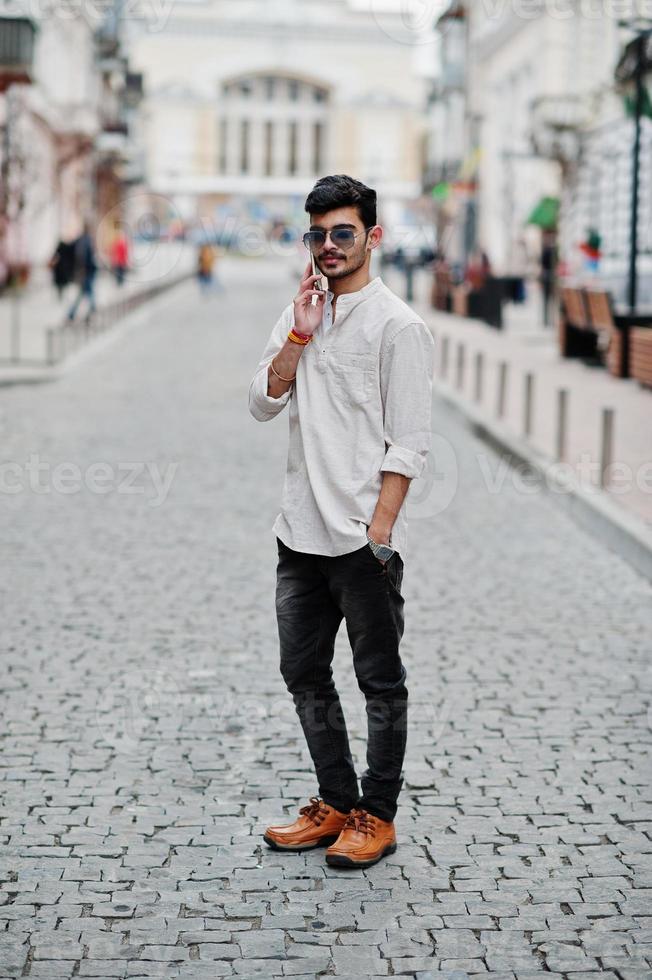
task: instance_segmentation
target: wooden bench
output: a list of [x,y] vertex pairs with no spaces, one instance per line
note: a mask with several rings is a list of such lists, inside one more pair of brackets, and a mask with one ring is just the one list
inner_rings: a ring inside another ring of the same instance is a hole
[[652,329],[641,327],[632,327],[629,332],[629,375],[643,385],[652,386]]
[[613,377],[626,378],[630,376],[630,336],[633,329],[652,326],[652,318],[648,316],[615,313],[610,294],[604,290],[568,286],[561,289],[561,314],[559,318],[559,348],[563,357],[584,357],[603,362]]
[[596,344],[598,351],[603,354],[605,364],[610,374],[616,377],[622,378],[627,377],[628,370],[627,355],[627,341],[626,330],[618,325],[614,312],[610,295],[605,290],[585,289],[585,295],[590,328],[596,334]]
[[560,352],[563,357],[587,357],[594,356],[596,352],[596,338],[593,332],[589,327],[589,317],[584,290],[576,287],[564,286],[561,290],[561,308],[558,323],[558,339]]

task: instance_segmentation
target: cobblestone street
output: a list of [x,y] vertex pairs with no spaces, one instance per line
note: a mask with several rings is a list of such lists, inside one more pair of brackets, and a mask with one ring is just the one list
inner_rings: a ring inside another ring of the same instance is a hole
[[[328,867],[322,849],[292,855],[271,851],[261,840],[266,825],[291,821],[317,788],[295,709],[279,672],[274,596],[277,555],[271,525],[278,511],[286,460],[287,412],[271,423],[257,423],[247,412],[248,385],[276,318],[297,289],[290,268],[280,260],[225,260],[218,269],[227,291],[203,300],[190,282],[144,308],[107,344],[55,383],[0,389],[3,490],[0,826],[0,978],[203,978],[429,978],[437,974],[523,980],[642,980],[652,975],[652,794],[650,790],[652,597],[649,583],[571,522],[552,497],[516,478],[435,394],[433,422],[435,458],[408,500],[410,547],[403,583],[406,625],[402,649],[410,695],[408,752],[396,826],[398,851],[364,872]],[[335,669],[359,774],[365,769],[366,718],[343,625],[337,640]]]

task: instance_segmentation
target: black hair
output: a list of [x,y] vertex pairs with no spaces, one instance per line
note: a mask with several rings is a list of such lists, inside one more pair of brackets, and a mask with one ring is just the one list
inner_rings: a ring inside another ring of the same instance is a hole
[[309,214],[324,214],[335,209],[349,206],[356,207],[365,228],[369,228],[377,223],[377,192],[360,181],[346,175],[330,175],[319,179],[308,196],[305,203],[305,211]]

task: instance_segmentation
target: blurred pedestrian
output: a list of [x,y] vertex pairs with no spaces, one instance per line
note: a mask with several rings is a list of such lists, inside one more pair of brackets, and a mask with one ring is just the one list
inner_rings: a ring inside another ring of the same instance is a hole
[[57,292],[59,302],[63,297],[64,288],[73,281],[75,268],[75,242],[66,242],[60,239],[48,264],[52,272],[53,283]]
[[214,255],[212,247],[208,243],[203,243],[199,246],[197,269],[197,273],[200,286],[204,293],[209,289],[212,282]]
[[542,312],[544,325],[549,327],[552,301],[555,293],[557,261],[557,252],[556,235],[554,231],[547,230],[543,232],[540,259],[540,281],[542,293]]
[[197,264],[197,273],[198,279],[202,293],[206,295],[213,289],[222,290],[221,284],[215,275],[215,267],[217,260],[217,256],[216,249],[208,243],[202,243],[199,248]]
[[82,299],[86,297],[88,304],[87,318],[95,312],[96,308],[94,289],[97,270],[97,263],[89,225],[85,223],[83,232],[74,244],[75,264],[74,280],[79,284],[79,292],[68,313],[68,320],[74,320]]
[[479,248],[475,248],[469,258],[466,269],[466,279],[472,290],[481,290],[492,272],[490,261],[485,251]]
[[129,265],[129,248],[127,238],[123,231],[118,230],[114,236],[110,249],[110,262],[115,279],[118,286],[123,284]]

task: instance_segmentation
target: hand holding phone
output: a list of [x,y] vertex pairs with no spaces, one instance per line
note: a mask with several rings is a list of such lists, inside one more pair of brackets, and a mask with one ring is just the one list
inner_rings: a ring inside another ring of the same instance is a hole
[[326,295],[324,289],[317,289],[320,278],[319,271],[313,275],[312,270],[315,266],[311,263],[307,263],[299,288],[299,292],[294,299],[294,311],[295,325],[299,331],[312,335],[321,323]]
[[[315,256],[311,251],[310,255],[311,259],[312,275],[320,275],[316,267]],[[322,281],[320,277],[319,279],[315,281],[313,288],[321,290],[322,288]],[[319,299],[316,295],[312,297],[311,305],[315,307],[319,301]]]

